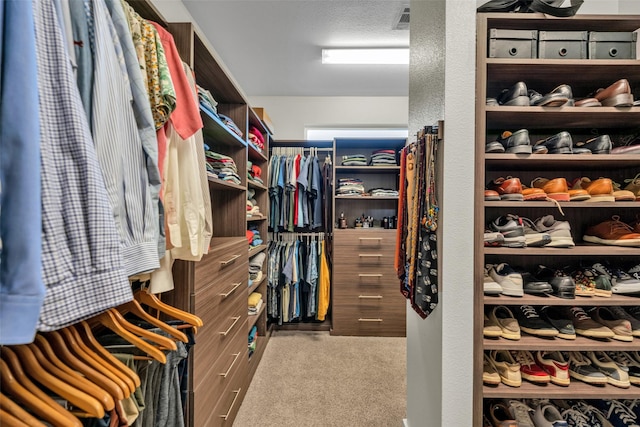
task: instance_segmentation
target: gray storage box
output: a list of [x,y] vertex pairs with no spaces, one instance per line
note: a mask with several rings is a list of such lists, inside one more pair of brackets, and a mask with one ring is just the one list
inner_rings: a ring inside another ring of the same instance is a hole
[[494,58],[537,58],[537,42],[538,30],[516,30],[490,29],[489,57]]
[[589,32],[589,59],[636,59],[636,53],[637,33],[633,32]]
[[538,58],[563,59],[587,59],[587,53],[588,31],[539,31],[538,38]]

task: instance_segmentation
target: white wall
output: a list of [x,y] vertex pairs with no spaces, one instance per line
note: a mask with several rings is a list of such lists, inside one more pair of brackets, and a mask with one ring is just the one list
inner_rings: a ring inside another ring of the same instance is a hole
[[305,138],[305,127],[383,127],[406,128],[408,121],[408,97],[286,97],[249,97],[249,102],[253,107],[264,107],[274,125],[274,132],[276,140],[299,140]]

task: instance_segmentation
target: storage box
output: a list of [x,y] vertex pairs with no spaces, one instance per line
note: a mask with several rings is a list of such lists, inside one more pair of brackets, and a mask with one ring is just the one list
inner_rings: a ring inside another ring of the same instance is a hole
[[538,58],[561,59],[586,59],[588,56],[587,50],[588,40],[588,31],[539,31],[538,36]]
[[537,58],[537,44],[538,30],[517,30],[495,29],[490,29],[489,53],[489,57],[494,58]]
[[634,32],[589,32],[589,59],[636,59],[636,46],[638,33]]
[[270,118],[267,114],[264,108],[254,107],[253,109],[257,116],[259,117],[262,122],[268,129],[273,136],[274,133],[274,129],[273,124]]

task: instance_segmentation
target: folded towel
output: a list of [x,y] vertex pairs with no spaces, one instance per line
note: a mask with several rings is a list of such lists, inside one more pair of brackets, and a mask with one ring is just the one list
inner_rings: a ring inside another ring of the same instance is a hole
[[263,304],[263,300],[261,298],[258,303],[257,303],[255,307],[249,307],[248,310],[248,314],[251,315],[257,315],[261,308]]
[[251,307],[256,307],[259,302],[262,298],[262,294],[257,292],[253,292],[248,298],[248,306]]

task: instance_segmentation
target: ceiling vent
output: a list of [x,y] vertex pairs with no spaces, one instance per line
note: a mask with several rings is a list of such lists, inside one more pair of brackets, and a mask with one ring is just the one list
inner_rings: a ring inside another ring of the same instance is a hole
[[410,14],[410,7],[407,5],[403,5],[398,15],[393,28],[395,30],[409,30]]

